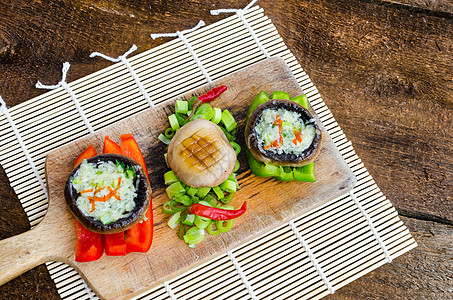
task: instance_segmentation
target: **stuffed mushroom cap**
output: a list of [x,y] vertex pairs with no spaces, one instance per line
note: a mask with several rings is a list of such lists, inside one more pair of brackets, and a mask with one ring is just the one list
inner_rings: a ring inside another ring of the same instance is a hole
[[167,160],[168,164],[178,178],[186,184],[192,187],[215,187],[227,180],[233,171],[237,158],[234,150],[222,130],[215,124],[207,120],[201,119],[197,119],[188,123],[179,129],[172,139],[168,147],[167,156]]
[[151,194],[151,188],[147,176],[138,162],[120,154],[101,154],[84,160],[72,171],[66,182],[64,194],[67,205],[73,214],[84,227],[94,232],[108,234],[124,231],[141,221],[150,204]]
[[255,159],[265,163],[281,166],[298,167],[306,165],[315,160],[319,153],[321,148],[322,132],[316,122],[315,118],[311,115],[309,111],[297,103],[289,100],[277,99],[272,99],[258,106],[250,116],[246,125],[245,138],[246,145]]

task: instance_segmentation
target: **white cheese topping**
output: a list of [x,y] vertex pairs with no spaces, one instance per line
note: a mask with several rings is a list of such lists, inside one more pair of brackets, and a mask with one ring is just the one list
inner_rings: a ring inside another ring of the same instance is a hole
[[[92,217],[96,220],[100,220],[102,223],[107,224],[122,218],[130,216],[135,206],[134,198],[137,196],[136,189],[134,185],[134,178],[136,176],[137,167],[131,168],[125,171],[124,165],[110,161],[98,163],[88,163],[85,159],[81,164],[72,181],[74,188],[80,195],[77,199],[76,204],[84,215]],[[93,204],[95,209],[92,212]]]
[[305,123],[297,112],[287,110],[282,108],[276,109],[269,108],[269,109],[264,110],[255,127],[255,133],[261,151],[265,150],[280,154],[285,153],[299,155],[311,145],[316,134],[316,130],[313,125]]

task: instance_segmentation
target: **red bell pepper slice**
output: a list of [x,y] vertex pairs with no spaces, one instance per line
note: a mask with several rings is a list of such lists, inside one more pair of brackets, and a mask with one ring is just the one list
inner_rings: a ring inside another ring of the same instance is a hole
[[122,154],[120,146],[116,143],[114,141],[110,140],[108,135],[106,135],[104,139],[103,153],[111,153]]
[[76,219],[74,219],[75,223],[77,238],[75,249],[76,249],[75,256],[75,261],[80,262],[86,262],[93,261],[99,259],[103,255],[104,249],[103,235],[101,234],[92,232],[87,229]]
[[[126,253],[126,243],[124,231],[112,234],[104,234],[105,246],[105,251],[106,255],[113,256],[124,256]],[[109,139],[109,136],[105,136],[104,140],[103,153],[112,153],[121,154],[121,149],[119,145],[113,141]]]
[[[75,223],[76,232],[77,238],[75,249],[76,249],[75,256],[75,261],[80,262],[84,262],[93,261],[99,259],[102,255],[104,251],[104,242],[102,234],[92,232],[87,229],[76,219],[74,219]],[[97,154],[93,146],[89,144],[89,147],[78,156],[75,162],[74,168],[79,164],[85,159],[95,156]]]
[[92,145],[90,144],[87,148],[87,149],[82,152],[76,159],[75,161],[74,168],[81,163],[84,159],[88,159],[89,158],[97,155],[96,151]]
[[133,134],[124,134],[120,136],[121,140],[121,144],[120,146],[121,150],[121,154],[122,154],[138,162],[142,167],[149,180],[148,172],[147,169],[143,156],[137,143],[135,139],[132,135]]
[[126,249],[126,253],[137,252],[147,252],[150,248],[152,243],[153,233],[153,218],[151,205],[145,214],[146,220],[144,220],[140,223],[138,223],[129,229],[127,230]]
[[106,255],[113,256],[124,256],[126,253],[126,242],[124,232],[120,232],[118,233],[110,234],[106,234],[104,235],[105,243],[105,251]]
[[[153,222],[152,205],[150,202],[150,206],[145,214],[146,219],[127,230],[126,249],[126,253],[135,252],[147,252],[151,246],[152,242],[153,232]],[[126,134],[121,136],[121,148],[122,154],[137,161],[142,167],[149,180],[149,176],[143,156],[136,141],[132,135],[133,134]]]

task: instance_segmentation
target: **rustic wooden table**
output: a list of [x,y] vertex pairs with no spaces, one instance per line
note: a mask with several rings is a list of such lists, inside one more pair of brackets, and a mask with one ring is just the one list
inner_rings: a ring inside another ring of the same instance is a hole
[[[273,21],[289,48],[309,75],[358,154],[383,192],[395,206],[418,243],[419,247],[338,290],[330,299],[452,299],[453,289],[453,109],[453,3],[449,0],[421,1],[417,0],[367,1],[352,0],[278,1],[263,0],[257,3]],[[68,78],[69,82],[111,65],[105,60],[89,60],[89,54],[95,50],[116,57],[135,43],[140,52],[163,43],[168,39],[151,40],[148,35],[153,32],[169,32],[192,27],[202,18],[208,25],[226,17],[209,15],[210,8],[243,8],[249,1],[123,1],[18,1],[0,0],[0,94],[9,106],[13,106],[45,92],[34,87],[38,79],[56,83],[61,79],[61,63],[68,60],[72,65]],[[45,266],[41,265],[0,287],[0,299],[60,299]],[[0,240],[29,230],[28,220],[3,170],[0,166]]]

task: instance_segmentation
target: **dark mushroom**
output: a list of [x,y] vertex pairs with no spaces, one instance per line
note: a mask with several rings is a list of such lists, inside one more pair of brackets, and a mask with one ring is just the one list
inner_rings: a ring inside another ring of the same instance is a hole
[[66,181],[64,194],[67,205],[71,211],[84,227],[94,232],[107,234],[108,233],[115,233],[124,231],[138,223],[143,217],[150,204],[151,192],[151,188],[147,176],[143,171],[139,163],[123,155],[115,154],[101,154],[87,159],[87,163],[93,163],[98,166],[109,161],[123,164],[126,169],[130,167],[134,169],[136,177],[133,180],[133,186],[136,187],[136,195],[133,199],[135,206],[128,217],[124,217],[107,224],[105,224],[91,216],[88,216],[84,214],[77,204],[77,199],[81,194],[77,192],[73,185],[73,180],[80,168],[82,164],[79,164],[71,173]]
[[[306,165],[312,162],[320,152],[321,146],[322,133],[314,118],[309,112],[309,111],[297,103],[289,100],[274,99],[276,100],[270,100],[258,106],[249,117],[246,127],[245,136],[246,144],[254,158],[264,163],[266,163],[281,166],[297,167]],[[265,149],[263,141],[258,138],[255,128],[260,121],[264,111],[270,109],[282,109],[298,114],[306,126],[313,126],[315,130],[315,134],[312,141],[299,155],[291,152],[286,152],[278,153],[269,149]]]

